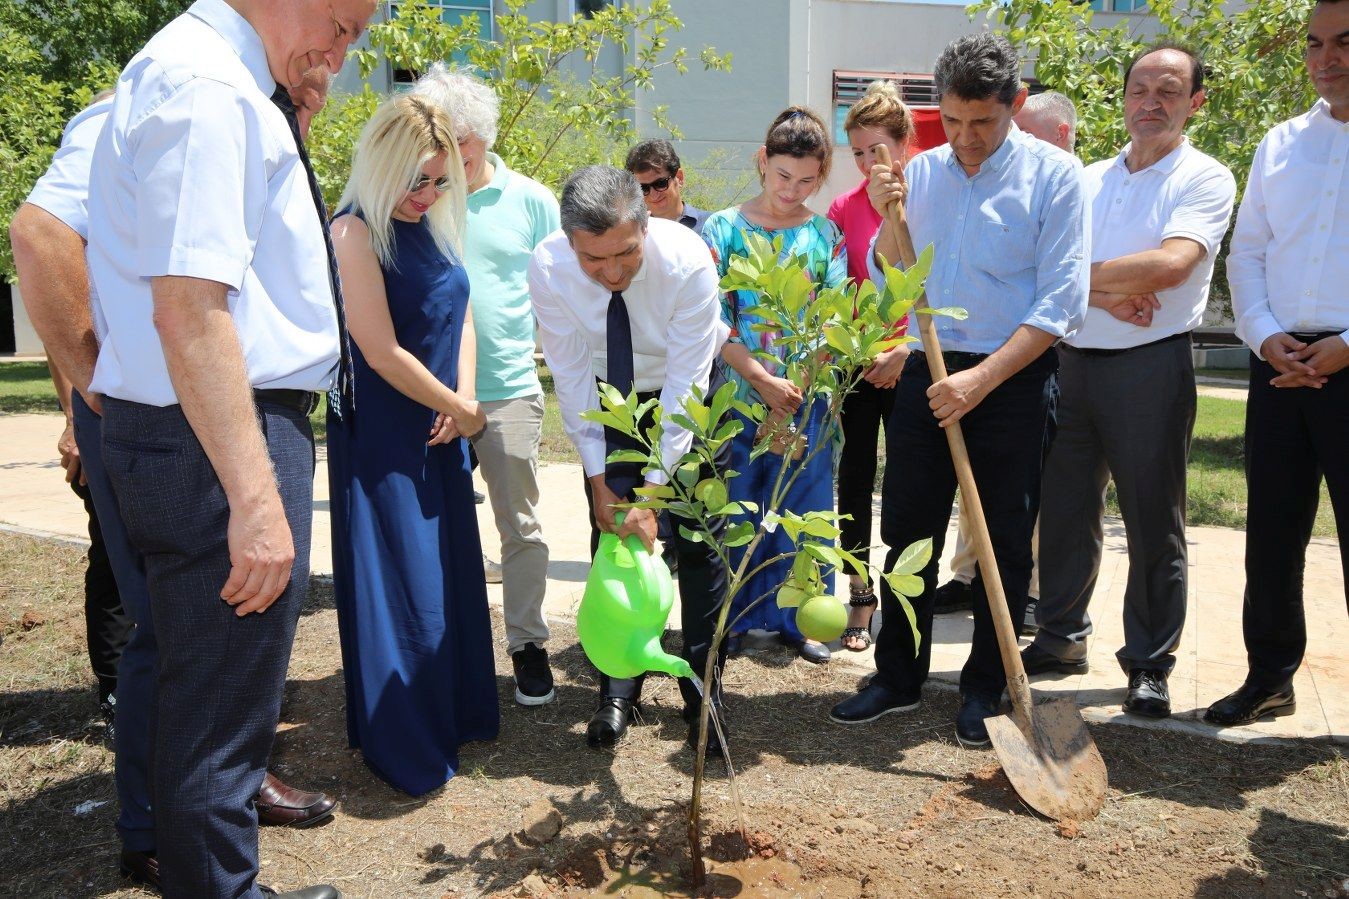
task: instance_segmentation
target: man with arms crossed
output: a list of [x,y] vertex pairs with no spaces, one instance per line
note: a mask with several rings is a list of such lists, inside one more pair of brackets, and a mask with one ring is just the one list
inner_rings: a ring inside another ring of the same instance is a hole
[[1087,613],[1101,563],[1106,485],[1114,478],[1128,539],[1129,573],[1124,602],[1124,644],[1116,656],[1128,680],[1126,712],[1155,718],[1170,715],[1168,680],[1184,624],[1187,600],[1186,471],[1197,403],[1190,336],[1205,312],[1213,266],[1229,223],[1236,185],[1227,167],[1188,144],[1183,129],[1205,102],[1202,61],[1189,49],[1161,44],[1141,52],[1125,67],[1124,122],[1131,139],[1116,157],[1092,164],[1085,170],[1086,192],[1092,203],[1092,257],[1090,306],[1084,326],[1061,343],[1057,432],[1046,461],[1041,498],[1041,538],[1044,549],[1037,637],[1021,654],[1027,673],[1085,671],[1091,622]]

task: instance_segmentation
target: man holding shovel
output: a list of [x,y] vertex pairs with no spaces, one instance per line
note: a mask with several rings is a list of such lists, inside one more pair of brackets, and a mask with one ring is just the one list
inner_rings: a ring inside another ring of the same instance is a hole
[[[854,725],[918,707],[929,668],[933,590],[957,477],[943,428],[961,422],[1012,620],[1022,619],[1032,563],[1031,535],[1038,509],[1043,446],[1053,414],[1057,361],[1051,346],[1079,326],[1085,314],[1089,274],[1085,249],[1088,216],[1080,174],[1067,154],[1016,129],[1012,120],[1026,99],[1019,60],[1006,38],[986,33],[959,38],[944,50],[933,72],[948,144],[916,156],[903,172],[876,167],[869,192],[877,209],[885,215],[894,203],[906,204],[915,246],[935,248],[926,294],[933,307],[958,306],[968,310],[968,319],[941,318],[937,327],[949,376],[933,383],[924,353],[913,352],[900,379],[887,435],[887,462],[880,521],[890,569],[905,546],[928,537],[935,539],[933,557],[922,573],[926,591],[913,601],[921,638],[918,647],[892,590],[882,581],[883,625],[876,647],[877,674],[866,687],[831,710],[832,721]],[[981,574],[976,579],[972,652],[961,674],[962,707],[957,719],[957,737],[967,747],[990,744],[984,719],[997,713],[1006,680]],[[879,260],[900,260],[897,232],[888,216],[872,248],[873,277],[880,278]]]

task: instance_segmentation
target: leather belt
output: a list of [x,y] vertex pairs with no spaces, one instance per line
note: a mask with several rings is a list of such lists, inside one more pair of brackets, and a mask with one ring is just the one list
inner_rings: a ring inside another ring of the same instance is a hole
[[1191,337],[1191,332],[1182,332],[1160,339],[1132,347],[1120,348],[1083,348],[1075,347],[1066,343],[1060,345],[1066,349],[1081,355],[1091,357],[1110,357],[1149,347],[1157,346],[1168,343],[1181,340],[1189,341]]
[[1312,343],[1333,336],[1338,336],[1343,332],[1339,330],[1333,330],[1329,331],[1307,332],[1287,332],[1293,337],[1304,343]]
[[[980,364],[988,358],[989,354],[960,351],[943,351],[941,355],[948,373],[970,369]],[[924,350],[916,349],[910,352],[910,364],[917,364],[918,360],[925,360],[926,354]],[[926,362],[922,361],[922,365],[926,368]]]
[[296,411],[303,415],[307,416],[311,414],[318,408],[319,394],[314,392],[295,389],[262,389],[254,388],[253,393],[255,404],[260,405],[276,405]]

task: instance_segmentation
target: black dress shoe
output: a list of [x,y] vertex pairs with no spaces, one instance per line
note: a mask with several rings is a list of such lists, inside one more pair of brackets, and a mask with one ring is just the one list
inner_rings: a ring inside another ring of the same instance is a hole
[[279,899],[341,899],[341,895],[337,888],[324,884],[306,887],[281,893],[264,886],[259,886],[260,891],[265,895],[275,896]]
[[[687,745],[696,752],[699,736],[699,723],[700,713],[698,709],[685,710],[684,719],[688,726],[686,741]],[[717,730],[709,718],[709,732],[707,742],[707,757],[712,758],[724,758],[723,748],[718,738]],[[720,719],[722,725],[721,730],[729,745],[729,738],[726,734],[727,728],[724,715]]]
[[633,718],[635,706],[630,700],[616,697],[605,697],[597,710],[593,715],[587,728],[587,744],[592,747],[613,746],[622,738]]
[[1290,715],[1296,711],[1295,695],[1291,687],[1285,691],[1274,691],[1258,687],[1247,682],[1236,691],[1211,705],[1203,716],[1206,722],[1220,726],[1240,726],[1252,723],[1266,716],[1279,717]]
[[1165,718],[1171,714],[1171,709],[1166,671],[1138,668],[1130,671],[1128,693],[1123,707],[1126,712],[1152,718]]
[[831,658],[831,652],[828,646],[822,643],[805,640],[796,645],[797,654],[802,659],[813,664],[824,664],[829,662]]
[[933,614],[944,614],[972,610],[973,604],[973,590],[970,584],[953,579],[934,590]]
[[841,724],[852,725],[872,722],[887,714],[906,712],[916,709],[921,703],[921,694],[916,690],[911,694],[901,694],[877,683],[874,680],[853,696],[837,704],[830,712],[831,721]]
[[1064,660],[1045,650],[1034,642],[1021,651],[1021,661],[1027,675],[1032,676],[1044,673],[1077,674],[1087,673],[1089,666],[1087,660]]
[[122,850],[120,857],[120,870],[122,877],[155,890],[162,890],[161,885],[157,858],[155,853],[129,850]]
[[956,720],[956,733],[959,744],[965,748],[985,748],[991,745],[985,722],[986,718],[992,717],[998,714],[999,699],[978,695],[963,696],[963,703]]

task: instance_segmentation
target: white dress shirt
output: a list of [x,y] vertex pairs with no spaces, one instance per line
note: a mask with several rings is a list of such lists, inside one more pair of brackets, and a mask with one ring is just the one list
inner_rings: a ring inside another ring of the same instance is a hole
[[1240,206],[1227,264],[1238,336],[1258,355],[1263,342],[1275,333],[1337,331],[1349,343],[1349,124],[1334,119],[1324,98],[1307,113],[1277,125],[1265,135],[1254,156],[1247,188]]
[[68,124],[64,132],[62,142],[48,169],[39,180],[26,201],[47,211],[88,241],[88,213],[87,206],[91,165],[95,145],[112,106],[112,97],[90,106],[76,115]]
[[[671,420],[694,384],[706,391],[712,363],[729,336],[729,328],[721,321],[718,279],[709,250],[695,232],[677,222],[651,218],[644,243],[643,262],[629,287],[623,293],[631,323],[636,391],[659,391],[665,421],[660,453],[666,469],[672,469],[691,446],[692,434]],[[528,272],[530,296],[540,328],[544,356],[552,374],[565,429],[576,446],[587,478],[604,472],[607,453],[602,425],[580,419],[582,411],[600,408],[596,379],[607,381],[606,317],[612,293],[583,272],[565,234],[557,230],[536,247]],[[658,471],[645,476],[655,484],[668,480]]]
[[95,324],[102,343],[91,387],[95,393],[162,407],[177,402],[152,317],[151,277],[184,276],[224,283],[252,386],[322,391],[331,385],[338,358],[338,331],[321,224],[287,119],[270,99],[275,88],[261,39],[249,23],[222,0],[199,0],[161,31],[128,64],[119,79],[111,114],[95,148],[89,198],[89,257]]
[[1182,140],[1180,146],[1148,167],[1132,173],[1125,164],[1132,145],[1126,145],[1117,157],[1097,162],[1085,168],[1084,179],[1087,196],[1092,205],[1091,262],[1102,262],[1159,248],[1164,240],[1179,237],[1193,240],[1205,249],[1205,255],[1182,285],[1155,293],[1161,305],[1148,328],[1121,321],[1102,308],[1089,307],[1084,325],[1064,341],[1073,347],[1119,349],[1135,347],[1192,330],[1199,325],[1207,305],[1214,264],[1230,220],[1235,198],[1235,179],[1224,165]]

